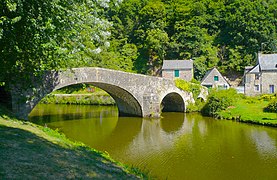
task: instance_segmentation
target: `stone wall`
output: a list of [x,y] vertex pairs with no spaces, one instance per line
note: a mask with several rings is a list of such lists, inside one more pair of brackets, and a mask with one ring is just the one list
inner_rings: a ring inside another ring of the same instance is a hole
[[[255,77],[256,75],[252,73],[252,74],[249,73],[245,75],[245,87],[244,92],[245,90],[245,95],[250,96],[255,96],[261,94],[260,80],[262,79],[256,79]],[[259,90],[258,90],[254,87],[256,86],[254,85],[259,86]]]
[[[264,71],[260,74],[255,75],[254,73],[249,73],[245,75],[245,95],[250,96],[254,96],[262,94],[269,94],[270,92],[270,88],[269,90],[270,85],[274,85],[275,93],[277,92],[277,71]],[[258,76],[260,78],[255,78]],[[258,88],[260,89],[257,89]]]
[[[188,70],[179,70],[179,78],[183,79],[187,81],[191,81],[193,77],[193,70],[191,69],[192,70],[186,69]],[[163,70],[162,73],[162,77],[166,78],[171,79],[175,78],[174,71],[175,70]]]
[[274,85],[274,89],[276,94],[277,92],[277,71],[266,71],[262,73],[261,80],[262,81],[261,86],[262,94],[266,94],[270,93],[269,87],[270,85]]

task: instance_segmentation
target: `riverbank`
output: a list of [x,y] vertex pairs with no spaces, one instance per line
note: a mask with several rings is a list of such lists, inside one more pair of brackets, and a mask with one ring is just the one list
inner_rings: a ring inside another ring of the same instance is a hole
[[113,160],[108,155],[88,147],[81,143],[71,141],[62,134],[49,128],[36,125],[29,122],[25,122],[15,119],[9,111],[0,106],[0,142],[1,146],[0,151],[0,157],[1,161],[0,166],[0,179],[31,179],[35,178],[44,179],[124,179],[136,179],[145,178],[146,176],[139,172],[137,169],[128,167],[127,166]]
[[73,104],[80,105],[114,105],[116,104],[113,98],[106,92],[99,88],[89,85],[82,84],[79,84],[75,85],[69,86],[55,91],[50,94],[49,94],[40,101],[40,103],[45,104]]
[[64,94],[49,94],[40,101],[40,103],[45,104],[67,104],[86,105],[115,105],[115,102],[113,98],[107,94]]
[[235,102],[233,106],[228,107],[227,109],[222,111],[218,113],[218,119],[222,119],[233,120],[240,122],[255,124],[268,126],[277,127],[277,113],[275,113],[265,112],[264,110],[267,106],[269,103],[269,101],[261,99],[255,98],[248,98],[244,99],[240,99]]
[[276,108],[276,102],[277,94],[265,95],[258,96],[254,97],[248,97],[241,94],[238,94],[231,89],[227,90],[217,91],[212,91],[209,96],[208,100],[202,111],[203,114],[213,117],[217,119],[235,120],[235,121],[247,123],[277,127],[277,114],[275,109],[269,111],[268,108],[269,104]]

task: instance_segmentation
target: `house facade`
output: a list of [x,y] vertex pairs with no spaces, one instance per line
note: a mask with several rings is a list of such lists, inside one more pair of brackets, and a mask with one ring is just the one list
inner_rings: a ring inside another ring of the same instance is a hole
[[224,89],[228,89],[230,88],[230,84],[228,82],[222,75],[218,70],[218,69],[214,67],[215,68],[213,68],[206,72],[205,76],[202,78],[201,85],[204,86],[208,88],[215,88]]
[[174,78],[179,78],[183,79],[187,81],[191,81],[193,77],[193,61],[191,60],[165,60],[163,61],[162,72],[162,77],[167,78],[173,79]]
[[269,94],[276,93],[277,91],[277,54],[263,54],[259,53],[258,58],[258,62],[256,66],[249,67],[245,67],[244,80],[244,91],[245,95],[249,96],[253,96],[263,94]]

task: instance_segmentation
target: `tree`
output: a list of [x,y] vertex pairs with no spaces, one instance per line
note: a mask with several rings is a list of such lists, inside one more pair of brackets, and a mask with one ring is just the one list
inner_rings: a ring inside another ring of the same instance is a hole
[[92,63],[91,55],[99,52],[101,47],[106,44],[107,39],[110,35],[109,28],[111,24],[100,16],[104,8],[108,8],[108,0],[100,0],[96,1],[90,0],[70,0],[66,1],[58,0],[50,0],[46,1],[42,0],[4,0],[0,6],[0,12],[3,12],[0,16],[0,57],[1,61],[0,82],[7,82],[11,80],[11,77],[22,78],[26,78],[31,74],[39,75],[43,70],[47,70],[74,67],[84,64],[88,64]]

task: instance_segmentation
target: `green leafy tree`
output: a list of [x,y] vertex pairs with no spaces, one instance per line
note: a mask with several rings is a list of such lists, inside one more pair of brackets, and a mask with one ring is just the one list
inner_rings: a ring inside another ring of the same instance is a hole
[[50,0],[46,1],[42,0],[3,0],[0,6],[0,57],[1,61],[0,82],[6,82],[11,80],[11,77],[20,78],[26,78],[31,74],[39,75],[44,70],[66,68],[79,66],[85,64],[91,64],[93,60],[90,58],[91,54],[99,53],[101,46],[104,46],[110,34],[108,30],[110,26],[109,22],[101,18],[100,14],[103,13],[104,8],[108,8],[108,0],[102,0],[97,1],[89,0],[71,0],[67,1],[57,0]]

